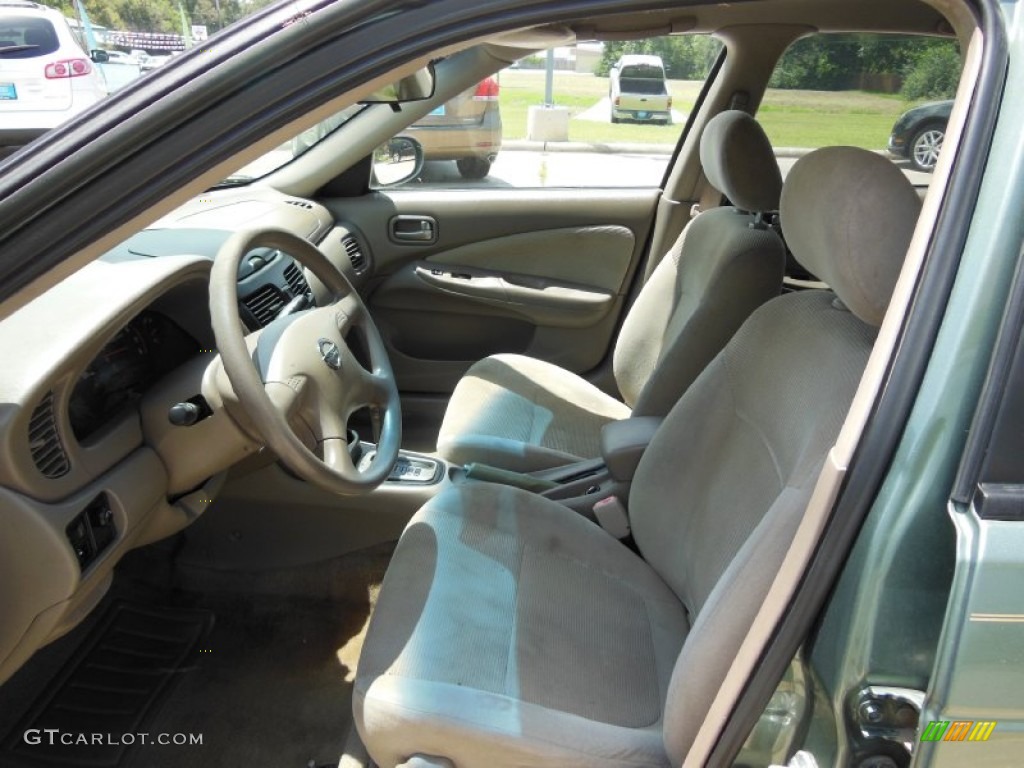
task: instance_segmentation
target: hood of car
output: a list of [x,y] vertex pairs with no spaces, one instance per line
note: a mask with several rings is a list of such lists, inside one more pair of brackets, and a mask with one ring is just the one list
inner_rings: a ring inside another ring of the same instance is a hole
[[902,117],[907,118],[918,119],[924,117],[940,117],[947,118],[950,116],[953,103],[952,99],[926,103],[907,111]]

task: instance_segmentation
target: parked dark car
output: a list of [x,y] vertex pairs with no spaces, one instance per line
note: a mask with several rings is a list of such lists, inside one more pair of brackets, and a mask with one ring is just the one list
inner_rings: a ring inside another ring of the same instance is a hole
[[907,111],[894,124],[888,145],[888,151],[895,156],[908,159],[915,170],[930,172],[933,171],[941,150],[953,103],[951,100],[925,104]]

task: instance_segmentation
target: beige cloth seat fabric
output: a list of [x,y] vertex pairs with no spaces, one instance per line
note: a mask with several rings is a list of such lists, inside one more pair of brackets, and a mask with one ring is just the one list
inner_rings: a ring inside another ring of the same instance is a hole
[[701,139],[701,158],[707,177],[736,205],[707,211],[691,222],[648,280],[626,317],[614,350],[613,369],[622,400],[610,397],[578,375],[519,354],[490,357],[472,366],[455,388],[439,433],[438,453],[456,464],[478,461],[518,471],[534,471],[598,456],[600,431],[607,422],[630,416],[663,416],[755,308],[780,292],[786,254],[780,238],[769,228],[753,228],[751,211],[776,210],[782,182],[772,148],[760,127],[747,113],[730,110],[711,119]]
[[638,556],[566,507],[512,488],[467,482],[440,495],[416,514],[400,540],[371,622],[355,681],[355,722],[374,760],[389,768],[417,754],[449,759],[456,767],[679,766],[773,581],[860,380],[921,206],[912,186],[890,162],[865,150],[840,148],[812,153],[795,164],[783,196],[783,226],[798,246],[797,258],[833,283],[836,292],[810,291],[778,297],[758,309],[673,407],[639,463],[628,503]]
[[565,767],[665,766],[660,720],[673,666],[688,629],[682,603],[643,561],[586,519],[545,498],[517,489],[480,483],[464,485],[426,505],[410,522],[396,550],[360,659],[353,706],[369,752],[382,767],[400,763],[414,752],[450,758],[457,766],[556,765]]
[[476,461],[516,470],[526,470],[558,466],[586,457],[599,456],[600,427],[609,422],[630,417],[630,408],[580,377],[553,364],[521,355],[496,355],[484,359],[473,366],[459,383],[445,416],[438,450],[451,460],[461,463]]

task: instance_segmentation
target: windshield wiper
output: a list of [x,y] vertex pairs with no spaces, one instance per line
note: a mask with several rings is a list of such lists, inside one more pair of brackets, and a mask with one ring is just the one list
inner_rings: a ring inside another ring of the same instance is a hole
[[28,50],[36,49],[40,47],[39,45],[31,44],[20,44],[22,45],[17,45],[0,48],[0,55]]

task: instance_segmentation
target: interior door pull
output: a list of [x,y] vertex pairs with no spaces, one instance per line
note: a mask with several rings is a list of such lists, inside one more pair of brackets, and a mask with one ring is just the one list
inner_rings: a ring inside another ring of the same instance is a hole
[[438,235],[438,228],[436,220],[430,216],[400,215],[392,218],[390,222],[389,235],[393,241],[401,243],[429,244],[437,241]]

